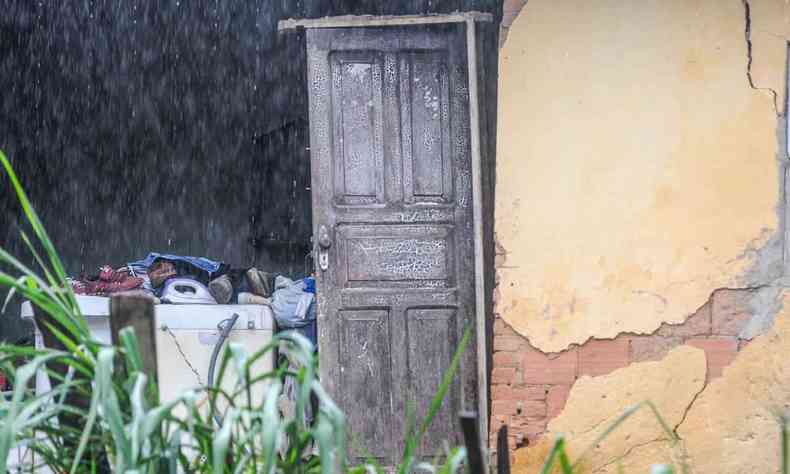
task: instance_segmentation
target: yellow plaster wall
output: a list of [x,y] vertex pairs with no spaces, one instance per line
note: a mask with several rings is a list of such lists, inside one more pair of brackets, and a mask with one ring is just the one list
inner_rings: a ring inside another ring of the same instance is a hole
[[[778,232],[777,206],[780,197],[774,98],[768,90],[753,90],[748,82],[744,6],[741,0],[530,0],[511,27],[501,53],[499,97],[496,234],[506,256],[501,268],[497,313],[542,351],[558,351],[591,338],[611,338],[622,332],[650,333],[663,322],[680,322],[706,302],[713,289],[765,282],[768,277],[751,272],[758,250]],[[785,1],[752,1],[753,77],[756,86],[783,91],[784,45],[788,24]]]

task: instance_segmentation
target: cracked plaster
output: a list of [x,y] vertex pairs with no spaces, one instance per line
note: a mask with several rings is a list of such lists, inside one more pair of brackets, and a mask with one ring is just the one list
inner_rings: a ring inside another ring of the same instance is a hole
[[774,326],[743,349],[733,363],[724,370],[723,376],[710,382],[691,408],[685,421],[677,431],[684,441],[695,473],[725,473],[776,472],[779,467],[780,450],[779,427],[775,414],[790,409],[790,366],[787,362],[787,355],[790,351],[790,290],[785,289],[780,298],[782,305]]
[[[592,338],[612,338],[624,332],[647,334],[663,323],[682,323],[715,289],[767,286],[781,274],[783,206],[781,150],[773,91],[781,91],[777,103],[784,104],[785,49],[790,8],[782,1],[673,1],[633,2],[614,0],[600,2],[531,0],[511,26],[501,54],[497,186],[496,232],[506,260],[500,264],[497,312],[535,347],[553,353]],[[764,317],[750,326],[750,337],[771,326],[775,299],[761,291]]]
[[[790,367],[787,363],[787,355],[790,350],[790,290],[785,289],[780,296],[781,306],[774,326],[743,349],[733,363],[724,369],[723,375],[704,385],[705,360],[702,352],[683,346],[675,349],[660,361],[633,364],[603,377],[581,379],[572,389],[567,408],[548,425],[553,436],[561,432],[567,437],[570,456],[578,456],[631,404],[650,399],[654,401],[662,415],[682,440],[682,446],[674,449],[665,440],[661,430],[647,412],[634,415],[591,451],[583,464],[591,472],[649,472],[651,465],[658,463],[679,463],[684,452],[691,472],[698,474],[728,474],[778,471],[781,447],[779,424],[775,414],[790,409]],[[537,472],[554,437],[550,436],[541,440],[536,447],[517,451],[513,473]]]
[[[566,438],[570,455],[574,458],[593,445],[600,435],[622,415],[627,408],[649,399],[653,402],[663,418],[670,427],[676,427],[682,423],[690,406],[705,385],[706,375],[706,359],[703,351],[689,346],[681,346],[674,349],[662,360],[634,364],[600,377],[582,377],[573,386],[565,409],[549,423],[546,436],[538,443],[551,446],[557,434],[563,434]],[[615,460],[631,457],[637,449],[642,457],[644,448],[652,444],[651,451],[661,456],[649,458],[663,460],[676,455],[668,441],[668,436],[648,407],[644,406],[627,419],[602,442],[588,452],[584,459],[585,472],[608,472],[609,468],[616,472]],[[547,450],[527,448],[517,451],[514,473],[536,472],[543,461],[543,454]],[[648,472],[643,469],[626,472]]]

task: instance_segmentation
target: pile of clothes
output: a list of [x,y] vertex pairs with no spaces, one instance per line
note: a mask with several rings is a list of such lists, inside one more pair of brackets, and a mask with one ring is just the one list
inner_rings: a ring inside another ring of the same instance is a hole
[[144,259],[128,263],[125,267],[114,269],[108,265],[102,266],[97,275],[71,280],[75,293],[85,295],[105,296],[121,292],[136,290],[144,292],[156,298],[160,303],[187,304],[268,304],[271,296],[274,275],[260,271],[255,268],[235,269],[224,263],[201,257],[182,256],[156,253],[151,253]]
[[152,295],[157,303],[176,304],[261,304],[271,306],[279,328],[298,330],[315,344],[316,340],[315,305],[315,280],[311,277],[294,280],[284,276],[262,271],[254,267],[241,269],[233,268],[227,264],[202,257],[181,256],[151,252],[145,259],[132,262],[123,267],[116,269],[108,265],[102,266],[97,275],[72,280],[72,286],[76,294],[84,295],[107,296],[118,292],[139,291]]

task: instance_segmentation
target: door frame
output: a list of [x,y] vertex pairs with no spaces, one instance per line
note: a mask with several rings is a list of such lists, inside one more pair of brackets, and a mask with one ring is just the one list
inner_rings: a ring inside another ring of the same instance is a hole
[[339,16],[314,19],[287,19],[278,21],[278,31],[306,28],[353,28],[464,23],[466,28],[467,70],[469,97],[469,114],[472,178],[474,262],[475,270],[475,325],[477,345],[478,409],[478,426],[481,442],[485,445],[489,435],[488,428],[488,375],[487,364],[489,350],[486,329],[485,265],[484,260],[482,187],[481,124],[479,107],[477,37],[476,22],[493,22],[493,14],[471,11],[434,15],[371,16]]

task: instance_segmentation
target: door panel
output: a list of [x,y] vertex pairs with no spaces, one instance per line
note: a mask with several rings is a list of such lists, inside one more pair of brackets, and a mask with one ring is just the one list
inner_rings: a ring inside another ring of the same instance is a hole
[[336,239],[339,283],[344,288],[445,288],[454,286],[454,246],[451,226],[418,225],[343,225],[338,230]]
[[335,201],[340,204],[366,204],[383,202],[382,113],[382,74],[381,55],[376,52],[334,52],[331,58],[334,135],[335,179]]
[[449,157],[450,140],[449,105],[449,83],[447,71],[446,56],[445,51],[402,53],[400,63],[400,72],[402,136],[404,168],[403,173],[404,195],[406,203],[423,202],[449,203],[452,199],[452,167]]
[[[449,367],[458,342],[456,315],[456,308],[408,309],[406,320],[409,357],[409,376],[411,391],[410,396],[418,413],[424,416],[427,412],[434,396],[438,390],[444,376]],[[457,397],[452,397],[442,407],[422,442],[423,453],[436,453],[442,446],[443,441],[446,437],[446,427],[452,426],[459,410]],[[457,383],[453,390],[458,391]]]
[[[351,454],[359,460],[369,453],[389,465],[402,449],[409,407],[419,421],[425,415],[466,327],[474,328],[474,283],[467,79],[463,27],[445,25],[374,28],[309,29],[307,33],[314,224],[317,243],[321,234],[327,270],[317,269],[319,344],[322,382],[349,416]],[[422,456],[434,456],[444,440],[454,443],[460,441],[456,418],[460,408],[476,409],[476,354],[474,340],[465,351],[460,371],[420,450]]]
[[391,383],[389,318],[387,312],[382,310],[351,310],[338,312],[338,322],[341,326],[341,339],[338,348],[341,367],[341,384],[345,389],[340,394],[340,402],[343,407],[365,407],[365,410],[346,410],[348,425],[353,436],[350,440],[352,444],[362,448],[373,457],[382,458],[386,456],[388,447],[392,445],[392,434],[391,425],[377,421],[390,419],[393,415],[390,401]]

